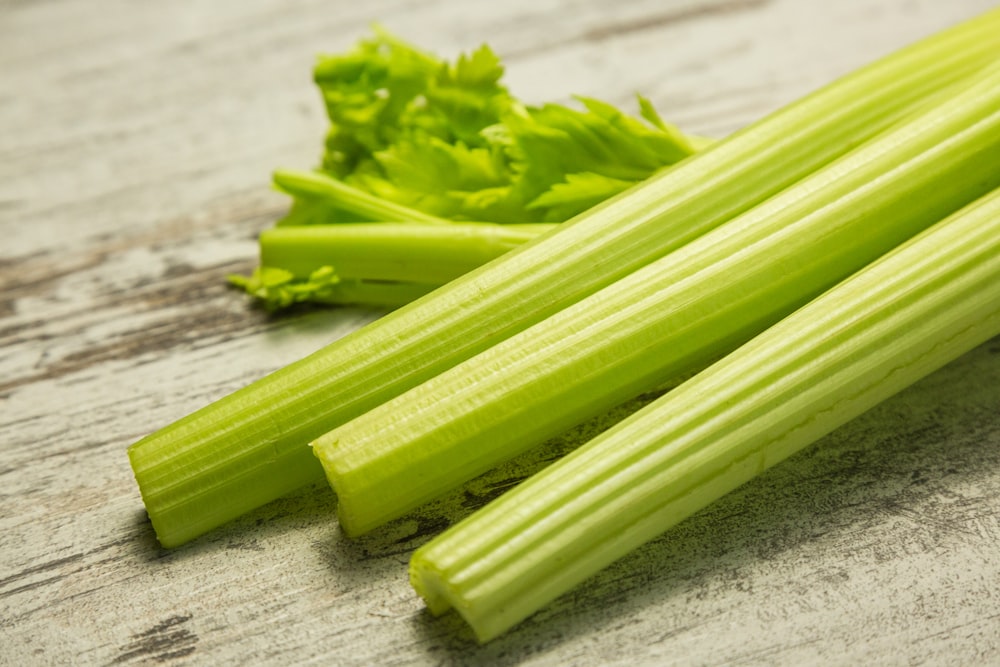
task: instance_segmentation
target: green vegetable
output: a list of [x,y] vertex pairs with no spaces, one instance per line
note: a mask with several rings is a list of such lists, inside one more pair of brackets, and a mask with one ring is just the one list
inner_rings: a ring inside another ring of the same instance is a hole
[[1000,63],[941,96],[945,98],[776,196],[683,247],[319,438],[313,445],[338,496],[341,527],[352,536],[371,530],[579,423],[725,354],[833,285],[918,232],[1000,184]]
[[489,223],[458,223],[436,226],[384,223],[348,224],[299,227],[279,227],[263,232],[260,238],[262,265],[290,270],[296,277],[305,277],[326,261],[334,265],[342,278],[419,282],[443,284],[556,227],[552,224],[501,225]]
[[[662,120],[647,100],[639,98],[642,123],[597,100],[579,97],[583,111],[553,104],[536,108],[521,104],[500,82],[504,67],[487,45],[449,65],[376,28],[376,34],[347,54],[320,58],[314,76],[323,96],[331,123],[322,169],[327,175],[387,201],[447,219],[516,223],[544,221],[562,222],[695,152],[691,141]],[[293,221],[350,219],[358,214],[333,197],[322,201],[313,199],[297,202]],[[323,208],[319,213],[310,212],[311,205]]]
[[[541,220],[561,222],[603,201],[712,142],[701,137],[688,138],[662,120],[647,100],[639,98],[642,123],[597,100],[582,98],[582,112],[555,104],[536,108],[523,106],[498,82],[503,71],[496,56],[485,46],[450,66],[380,30],[346,55],[322,57],[315,70],[332,121],[322,170],[314,172],[279,170],[274,175],[274,187],[294,198],[290,212],[277,224],[282,227],[365,221],[388,221],[441,225],[453,220],[492,220],[515,224]],[[427,293],[426,286],[444,283],[433,275],[412,275],[407,279],[425,287],[399,286],[391,274],[365,276],[379,284],[370,285],[331,257],[310,262],[310,267],[292,276],[264,259],[252,276],[230,276],[229,280],[273,310],[299,302],[346,303],[360,298],[381,305],[402,305],[408,295]],[[453,244],[446,241],[442,253],[453,253]],[[483,262],[461,261],[471,269]],[[421,259],[413,259],[413,266],[427,266]]]
[[411,561],[411,582],[435,614],[453,607],[469,622],[481,642],[495,637],[613,561],[881,401],[1000,332],[1000,191],[995,191],[856,274],[706,370],[532,478],[419,549]]
[[401,309],[135,443],[129,450],[130,461],[155,530],[163,546],[177,546],[241,514],[322,477],[322,469],[306,443],[583,298],[758,204],[894,123],[947,84],[959,81],[991,61],[1000,47],[1000,11],[994,11],[906,49],[834,83],[640,185]]
[[278,222],[279,226],[326,224],[335,220],[338,215],[347,215],[349,221],[388,221],[437,225],[449,224],[447,220],[386,200],[321,173],[290,170],[278,170],[273,175],[273,181],[276,188],[295,198],[292,209],[287,216]]
[[501,225],[490,223],[453,223],[441,225],[419,225],[400,223],[342,223],[337,225],[279,226],[260,235],[261,264],[250,277],[231,275],[229,281],[261,300],[271,310],[306,301],[325,303],[362,303],[392,306],[402,305],[540,235],[555,228],[554,224]]

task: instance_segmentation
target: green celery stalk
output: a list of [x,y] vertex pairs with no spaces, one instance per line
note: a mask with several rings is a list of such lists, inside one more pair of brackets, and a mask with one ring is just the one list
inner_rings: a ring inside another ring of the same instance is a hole
[[231,275],[228,281],[253,296],[266,308],[273,310],[304,302],[332,304],[359,304],[395,308],[415,300],[463,274],[554,228],[555,224],[533,223],[527,224],[457,223],[442,225],[420,225],[391,222],[367,223],[345,223],[284,226],[264,231],[260,236],[261,264],[251,276]]
[[340,525],[351,536],[371,530],[579,423],[723,355],[908,238],[1000,184],[1000,61],[935,104],[762,204],[670,254],[326,434],[313,445],[338,496]]
[[320,200],[340,210],[356,216],[362,220],[379,221],[389,221],[412,224],[445,225],[451,224],[449,220],[421,212],[415,209],[385,200],[320,172],[295,170],[277,170],[272,176],[273,183],[280,190],[292,196],[307,200]]
[[1000,332],[1000,191],[995,191],[873,263],[706,370],[533,477],[419,549],[411,560],[411,582],[435,614],[453,607],[469,622],[481,642],[495,637],[618,558],[861,413]]
[[252,509],[321,478],[324,472],[305,443],[583,298],[756,205],[896,122],[946,85],[957,82],[992,61],[1000,46],[1000,10],[995,10],[907,48],[834,83],[685,160],[676,167],[561,225],[558,230],[520,247],[358,331],[140,440],[129,448],[130,461],[148,513],[161,544],[175,547]]
[[445,225],[420,225],[382,222],[378,223],[343,223],[332,225],[283,226],[266,230],[260,235],[261,265],[285,269],[298,278],[305,278],[322,266],[332,265],[340,278],[345,279],[412,282],[442,285],[558,226],[542,223],[526,224],[456,223]]

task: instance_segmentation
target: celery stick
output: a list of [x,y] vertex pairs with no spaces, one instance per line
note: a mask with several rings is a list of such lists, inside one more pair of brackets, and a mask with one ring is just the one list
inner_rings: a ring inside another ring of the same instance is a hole
[[284,226],[266,230],[260,235],[261,265],[285,269],[298,278],[308,278],[311,273],[322,266],[331,265],[341,279],[417,282],[442,285],[532,239],[555,228],[555,224],[525,224],[453,223],[446,225],[417,225],[385,222],[381,223],[344,223],[332,225]]
[[636,187],[407,306],[293,364],[150,435],[130,447],[129,456],[147,511],[162,545],[177,546],[256,507],[322,478],[323,470],[305,443],[579,300],[743,212],[885,129],[946,85],[963,79],[994,59],[1000,45],[1000,10],[994,10],[862,69],[776,113]]
[[364,220],[437,225],[451,224],[448,220],[435,216],[383,199],[319,172],[292,170],[278,170],[272,176],[275,186],[287,194],[305,199],[320,199],[343,211],[355,215]]
[[953,94],[764,203],[681,248],[319,438],[313,447],[338,495],[340,524],[350,536],[379,526],[578,423],[726,353],[906,239],[1000,184],[1000,61]]
[[263,232],[260,239],[261,263],[251,276],[233,275],[228,277],[230,283],[244,290],[270,311],[299,303],[352,304],[398,307],[417,299],[455,278],[554,228],[554,224],[533,223],[529,224],[455,223],[444,225],[419,225],[382,222],[378,223],[349,223],[282,226]]
[[881,401],[1000,332],[1000,190],[993,193],[938,224],[835,287],[716,364],[511,491],[418,550],[411,561],[411,581],[434,613],[453,607],[470,623],[481,642],[495,637],[608,564]]

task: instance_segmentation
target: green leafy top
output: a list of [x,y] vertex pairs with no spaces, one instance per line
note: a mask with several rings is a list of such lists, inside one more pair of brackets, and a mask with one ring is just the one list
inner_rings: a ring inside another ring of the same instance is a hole
[[[564,221],[694,152],[691,142],[674,127],[663,122],[647,100],[639,98],[642,120],[626,115],[606,103],[579,97],[583,110],[552,104],[536,107],[521,105],[500,82],[504,70],[496,54],[486,44],[449,64],[402,41],[378,27],[373,35],[345,54],[321,57],[314,71],[331,123],[320,171],[379,198],[445,219],[502,222]],[[285,224],[358,219],[357,214],[338,207],[335,201],[310,197],[297,200],[292,218]]]

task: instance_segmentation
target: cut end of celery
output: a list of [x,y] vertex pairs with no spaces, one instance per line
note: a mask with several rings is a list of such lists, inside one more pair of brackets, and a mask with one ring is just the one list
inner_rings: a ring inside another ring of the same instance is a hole
[[145,508],[158,542],[164,548],[174,548],[184,543],[188,538],[175,535],[168,525],[164,525],[164,518],[156,508],[156,503],[152,501],[147,490],[149,486],[146,471],[146,464],[143,458],[143,451],[135,445],[140,443],[136,443],[129,447],[127,451],[132,471],[144,503]]
[[339,444],[339,439],[331,436],[334,431],[310,443],[310,448],[322,465],[326,479],[338,498],[337,511],[338,521],[343,532],[350,538],[357,538],[375,527],[364,521],[364,508],[358,508],[352,501],[355,495],[352,491],[345,475],[339,469],[336,464],[338,459],[333,455]]
[[353,539],[362,536],[373,528],[360,523],[356,518],[355,514],[349,504],[344,502],[343,498],[349,495],[341,493],[338,489],[338,485],[331,479],[330,483],[338,497],[338,504],[337,515],[338,521],[342,530],[346,536]]
[[338,498],[337,517],[341,529],[348,538],[358,538],[384,525],[389,521],[396,518],[399,514],[387,515],[380,506],[373,506],[370,494],[356,491],[347,475],[341,475],[326,467],[327,479]]
[[438,617],[453,607],[450,597],[454,594],[447,589],[441,573],[428,562],[415,556],[411,561],[409,572],[410,582],[413,588],[424,601],[429,611]]
[[[386,465],[384,460],[375,458],[375,463],[366,460],[357,466],[332,453],[325,459],[314,445],[314,451],[320,459],[328,482],[338,497],[337,516],[341,529],[349,538],[357,538],[379,528],[411,511],[433,498],[435,494],[413,490],[397,476],[394,480],[388,481],[375,470]],[[390,491],[395,488],[402,488],[408,491],[406,495],[395,494]]]
[[166,549],[173,549],[181,546],[197,536],[181,533],[179,534],[169,530],[163,523],[161,519],[157,514],[147,514],[153,527],[157,540],[161,546]]
[[453,588],[447,584],[447,576],[432,564],[433,558],[424,558],[422,549],[418,549],[411,559],[409,573],[411,585],[424,601],[430,613],[435,616],[440,616],[453,608],[466,622],[480,644],[485,643],[503,633],[507,628],[498,626],[478,617],[469,603]]

